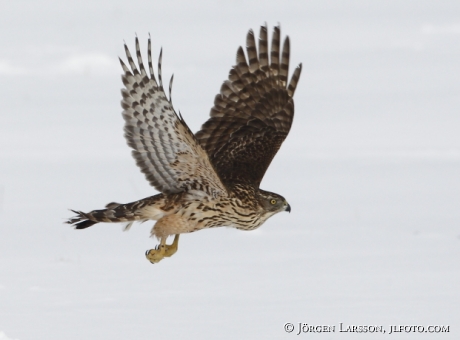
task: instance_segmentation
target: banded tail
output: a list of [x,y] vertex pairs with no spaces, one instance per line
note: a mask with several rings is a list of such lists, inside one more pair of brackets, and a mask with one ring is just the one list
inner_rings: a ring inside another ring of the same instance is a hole
[[149,219],[155,219],[154,216],[146,216],[145,211],[147,207],[154,206],[160,202],[158,201],[164,197],[160,194],[127,204],[122,204],[113,202],[106,205],[106,209],[94,210],[87,213],[81,211],[71,210],[77,215],[64,223],[71,224],[76,229],[84,229],[92,226],[97,223],[104,222],[112,223],[127,222],[127,224],[124,228],[124,230],[128,230],[135,221],[143,222]]

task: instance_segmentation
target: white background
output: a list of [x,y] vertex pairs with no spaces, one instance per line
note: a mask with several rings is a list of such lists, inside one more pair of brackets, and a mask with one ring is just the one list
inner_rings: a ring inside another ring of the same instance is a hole
[[[0,20],[0,339],[295,339],[299,321],[313,325],[384,325],[450,325],[450,334],[392,334],[391,339],[458,339],[460,335],[460,60],[460,6],[458,1],[177,1],[1,1]],[[121,70],[116,56],[123,57],[123,38],[132,49],[136,31],[144,52],[149,31],[155,56],[163,46],[163,70],[165,80],[174,72],[173,104],[195,132],[207,118],[214,99],[250,27],[257,31],[265,21],[271,27],[281,22],[282,34],[291,37],[291,70],[302,61],[303,71],[295,97],[296,115],[290,135],[275,158],[262,183],[262,188],[284,195],[292,206],[292,214],[278,214],[253,233],[223,228],[181,236],[178,254],[153,266],[143,256],[157,242],[148,237],[152,222],[134,226],[130,232],[122,234],[120,225],[102,224],[79,232],[62,223],[72,215],[68,208],[86,211],[101,208],[110,201],[129,202],[155,194],[134,163],[123,137],[120,102]],[[343,333],[301,334],[298,338],[357,339],[363,335]],[[296,330],[288,335],[282,327],[287,321],[296,324]],[[367,334],[366,340],[389,335]]]

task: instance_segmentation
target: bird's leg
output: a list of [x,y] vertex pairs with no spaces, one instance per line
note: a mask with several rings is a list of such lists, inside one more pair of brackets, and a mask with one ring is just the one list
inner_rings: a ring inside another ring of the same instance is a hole
[[165,253],[164,255],[165,257],[169,257],[176,253],[178,248],[178,244],[179,236],[181,234],[176,234],[174,238],[174,240],[172,244],[170,245],[166,245]]
[[145,254],[147,259],[152,263],[157,263],[161,261],[164,257],[169,257],[171,256],[177,251],[178,245],[179,234],[176,234],[173,242],[171,245],[167,245],[166,242],[167,237],[162,237],[160,241],[160,244],[154,249],[147,250]]

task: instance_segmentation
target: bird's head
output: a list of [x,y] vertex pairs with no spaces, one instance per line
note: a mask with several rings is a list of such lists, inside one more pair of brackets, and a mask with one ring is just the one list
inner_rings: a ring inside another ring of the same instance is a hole
[[261,205],[265,212],[273,214],[284,211],[290,212],[291,208],[284,197],[275,193],[270,192],[259,189],[259,193],[258,198],[259,204]]

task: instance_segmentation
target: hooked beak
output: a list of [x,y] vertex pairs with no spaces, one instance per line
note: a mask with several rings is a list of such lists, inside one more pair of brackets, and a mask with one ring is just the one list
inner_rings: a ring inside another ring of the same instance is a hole
[[291,211],[291,207],[288,203],[287,206],[285,210],[286,211],[290,213]]

